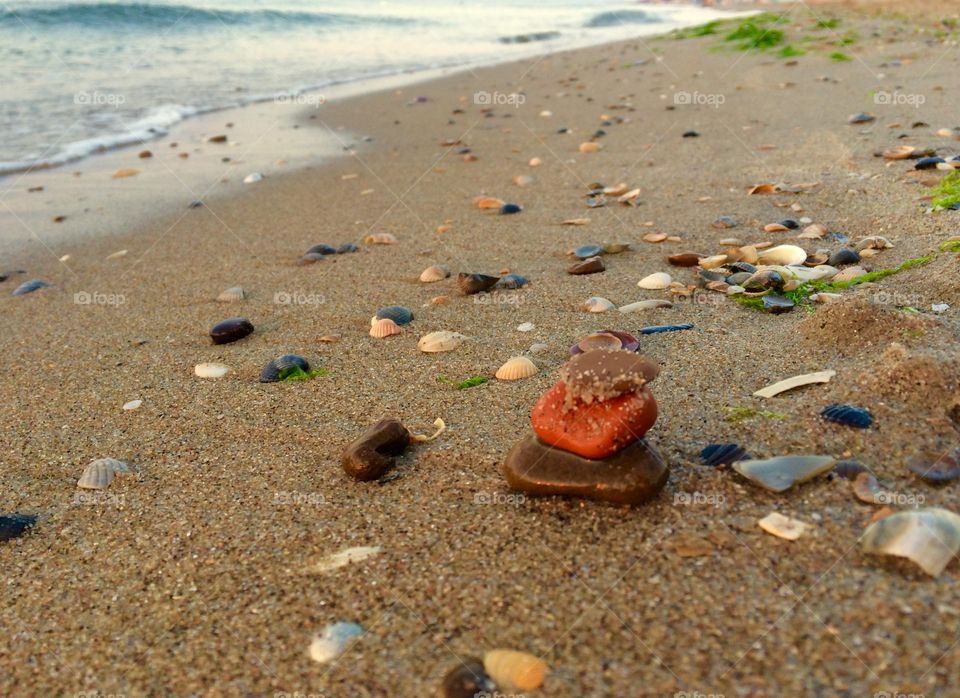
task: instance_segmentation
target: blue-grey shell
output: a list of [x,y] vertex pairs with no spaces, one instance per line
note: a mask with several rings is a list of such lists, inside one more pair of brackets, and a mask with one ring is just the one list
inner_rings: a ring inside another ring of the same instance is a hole
[[318,253],[319,254],[326,255],[337,254],[337,249],[332,246],[327,244],[322,243],[313,246],[307,250],[306,254]]
[[603,248],[599,245],[592,244],[588,245],[584,245],[577,248],[573,251],[574,256],[580,259],[586,259],[603,254]]
[[749,459],[747,452],[739,445],[731,443],[725,444],[711,444],[704,448],[699,455],[702,463],[710,467],[728,466],[737,461],[742,460]]
[[13,291],[12,295],[17,296],[24,295],[43,288],[49,287],[51,285],[43,280],[35,279],[33,280],[27,281],[21,284]]
[[376,319],[391,319],[398,325],[404,325],[410,323],[414,318],[413,314],[408,308],[397,305],[380,308],[376,313]]
[[821,412],[821,416],[825,419],[829,421],[848,426],[864,429],[870,427],[873,422],[873,416],[867,409],[850,405],[834,404],[827,407]]
[[309,372],[310,366],[306,359],[298,355],[288,354],[279,357],[269,362],[262,370],[260,376],[260,382],[276,382],[280,380],[281,375],[284,370],[294,367],[298,367],[305,372]]
[[351,253],[359,251],[359,246],[354,243],[349,243],[349,242],[341,245],[336,251],[338,254]]
[[18,537],[35,524],[39,518],[35,515],[15,514],[0,515],[0,541],[10,540]]
[[687,323],[682,324],[662,325],[645,327],[640,330],[640,334],[646,335],[667,332],[679,331],[691,329],[693,328],[693,324]]
[[524,276],[514,273],[510,273],[500,278],[497,286],[504,289],[517,289],[526,285],[528,281]]

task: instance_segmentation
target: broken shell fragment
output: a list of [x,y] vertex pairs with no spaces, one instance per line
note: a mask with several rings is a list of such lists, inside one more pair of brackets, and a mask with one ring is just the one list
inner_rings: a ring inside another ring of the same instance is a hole
[[470,295],[482,292],[491,288],[499,281],[499,277],[480,273],[466,273],[462,272],[458,275],[457,284],[463,295]]
[[495,376],[498,380],[511,381],[519,380],[531,377],[538,372],[537,366],[529,359],[522,356],[518,356],[510,359],[501,366],[496,372]]
[[699,455],[700,459],[703,464],[711,467],[728,466],[737,461],[745,459],[749,457],[745,449],[736,444],[730,443],[726,444],[713,444],[709,445],[702,450]]
[[847,426],[863,429],[869,428],[873,422],[873,418],[870,412],[866,409],[851,405],[833,404],[827,407],[821,412],[821,416],[826,420]]
[[219,378],[224,376],[230,370],[228,366],[216,363],[199,363],[194,368],[194,372],[196,376],[203,378]]
[[773,397],[783,392],[804,386],[816,383],[826,383],[837,374],[835,370],[826,370],[818,372],[800,375],[785,379],[775,383],[753,393],[755,397],[768,398]]
[[588,275],[605,271],[605,266],[601,257],[590,257],[574,264],[567,268],[567,273],[573,275]]
[[910,158],[917,149],[915,147],[907,145],[897,145],[884,149],[881,154],[884,159],[893,160],[901,160]]
[[465,336],[459,333],[448,331],[436,331],[423,336],[418,342],[418,349],[423,352],[428,353],[437,353],[453,351],[463,343]]
[[374,321],[369,331],[369,336],[380,339],[401,334],[402,330],[391,318],[382,318]]
[[493,680],[498,687],[512,691],[531,691],[541,686],[544,680],[548,670],[546,663],[531,654],[507,649],[495,649],[485,653],[483,663],[487,673]]
[[803,229],[803,230],[797,237],[801,239],[819,239],[825,236],[828,231],[823,225],[817,224],[810,224]]
[[733,463],[732,467],[742,476],[766,489],[776,492],[784,492],[795,484],[809,480],[832,469],[837,462],[834,458],[827,456],[788,455],[761,460],[746,460]]
[[35,515],[25,514],[14,513],[10,514],[0,515],[0,541],[5,541],[17,538],[26,532],[37,523],[39,517]]
[[960,549],[960,516],[950,511],[939,508],[925,508],[914,510],[898,512],[874,522],[867,528],[861,540],[864,551],[868,553],[889,555],[907,558],[933,577],[940,575]]
[[126,463],[112,458],[101,458],[90,462],[77,482],[77,488],[100,490],[105,489],[112,483],[117,473],[128,473],[129,469]]
[[873,250],[880,250],[893,248],[894,246],[887,238],[880,236],[869,236],[862,239],[857,242],[855,248],[858,253],[868,249]]
[[315,636],[309,648],[309,655],[315,661],[322,664],[328,663],[343,654],[354,639],[362,636],[364,632],[361,626],[351,623],[339,622],[327,626],[320,635]]
[[664,272],[656,272],[645,277],[638,282],[638,287],[649,290],[662,290],[668,288],[672,280],[671,276]]
[[863,471],[856,475],[852,482],[852,489],[855,495],[860,501],[870,504],[880,504],[884,503],[884,494],[875,476],[871,472]]
[[787,517],[777,512],[772,512],[758,522],[760,528],[774,536],[791,541],[797,540],[809,527],[809,525],[801,521]]

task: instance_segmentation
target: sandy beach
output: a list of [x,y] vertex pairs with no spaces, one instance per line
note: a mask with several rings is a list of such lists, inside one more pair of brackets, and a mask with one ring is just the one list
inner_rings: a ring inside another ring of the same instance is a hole
[[[6,598],[0,610],[0,694],[100,696],[432,696],[461,660],[501,646],[530,653],[548,664],[543,696],[957,696],[960,561],[933,578],[907,560],[864,554],[858,540],[882,507],[857,500],[848,481],[831,473],[777,495],[697,457],[708,443],[739,443],[755,458],[814,453],[860,461],[898,498],[889,508],[937,507],[960,512],[957,484],[929,485],[904,467],[918,453],[956,447],[960,430],[960,290],[957,253],[940,247],[960,235],[960,211],[930,212],[927,193],[945,174],[874,154],[899,144],[955,156],[960,140],[936,132],[957,127],[957,31],[916,13],[910,18],[788,5],[782,29],[804,55],[734,50],[717,35],[628,41],[484,68],[299,110],[292,118],[305,162],[239,187],[248,169],[224,167],[230,186],[190,208],[191,192],[143,222],[142,211],[75,206],[61,227],[5,249],[4,269],[25,271],[2,282],[4,376],[0,423],[6,441],[0,511],[41,515],[28,534],[0,544]],[[500,469],[510,447],[530,431],[530,410],[568,361],[568,347],[589,332],[691,322],[693,329],[641,336],[640,351],[662,367],[652,384],[661,415],[647,436],[670,464],[669,482],[656,500],[634,507],[510,492]],[[882,235],[894,245],[862,262],[871,271],[929,256],[925,264],[842,292],[839,300],[775,315],[746,307],[725,294],[701,291],[688,298],[636,287],[654,271],[695,286],[696,273],[665,261],[676,252],[720,253],[724,238],[836,250],[844,243],[763,230],[769,223],[804,217],[854,241]],[[403,455],[385,482],[354,482],[340,467],[345,446],[385,415],[427,434],[441,417],[447,431]],[[313,636],[337,621],[357,623],[365,633],[335,661],[320,665],[307,654]],[[464,297],[456,291],[456,272],[502,273],[506,268],[530,279],[523,289]],[[328,372],[307,382],[259,383],[264,363],[291,352]],[[606,272],[584,276],[567,275],[573,247],[628,242],[631,250],[604,257]],[[86,463],[106,456],[136,466],[102,492],[75,488]],[[371,315],[387,305],[405,305],[416,316],[398,337],[369,337]],[[515,383],[492,379],[497,367],[539,342],[538,375]],[[868,407],[876,423],[864,431],[824,421],[818,414],[832,402]],[[594,295],[622,304],[670,297],[674,306],[628,314],[583,312],[579,305]],[[752,393],[786,377],[832,369],[832,380],[762,400]],[[798,541],[778,539],[756,525],[773,510],[811,525]],[[592,183],[640,189],[635,205],[586,206]],[[213,345],[209,329],[232,316],[249,318],[256,330],[238,343]],[[455,352],[425,355],[417,339],[440,329],[468,337]],[[357,545],[381,548],[363,561],[320,572],[326,557]],[[361,250],[300,265],[308,247],[350,242]],[[476,208],[480,195],[521,205],[516,216]],[[454,278],[426,285],[417,277],[430,264],[447,264]],[[140,184],[81,163],[105,188]],[[203,361],[232,369],[217,381],[193,375]],[[216,302],[218,293],[237,285],[250,295],[238,304]],[[29,278],[52,284],[23,297],[11,291]],[[32,180],[15,174],[0,183],[21,196]],[[136,148],[111,155],[143,170]],[[367,235],[395,235],[396,245],[366,245]],[[476,376],[491,380],[462,391],[450,384]],[[776,194],[747,194],[764,182],[783,185]],[[180,187],[159,169],[150,186]],[[306,164],[314,137],[324,164]],[[682,240],[651,243],[644,236],[658,231]],[[198,132],[190,146],[217,152]],[[712,225],[722,215],[738,221],[730,230]],[[593,139],[603,149],[584,154],[579,145]],[[862,111],[876,120],[849,124]]]

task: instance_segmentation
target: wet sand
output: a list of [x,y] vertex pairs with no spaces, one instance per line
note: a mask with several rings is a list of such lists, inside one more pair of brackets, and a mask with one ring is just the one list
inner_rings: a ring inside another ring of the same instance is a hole
[[[878,507],[860,503],[843,479],[823,477],[776,496],[729,472],[701,466],[696,455],[708,443],[738,442],[756,457],[813,452],[861,460],[907,502],[960,510],[956,483],[939,489],[918,481],[903,464],[923,449],[957,442],[959,366],[957,256],[950,253],[823,307],[777,316],[755,312],[719,295],[637,315],[585,314],[577,305],[595,294],[620,304],[667,295],[636,288],[638,279],[658,270],[693,284],[692,271],[667,267],[665,255],[689,249],[714,254],[722,237],[796,243],[795,233],[764,233],[763,224],[804,215],[854,239],[883,234],[896,246],[867,261],[876,270],[927,254],[959,231],[956,212],[927,215],[920,198],[939,175],[873,157],[874,151],[899,143],[956,150],[936,129],[956,126],[958,51],[900,21],[846,18],[836,32],[857,31],[848,62],[833,62],[823,48],[789,62],[772,55],[711,50],[716,38],[628,42],[490,68],[339,103],[301,122],[324,138],[342,128],[372,136],[353,156],[215,197],[127,232],[44,248],[36,244],[3,262],[55,285],[24,297],[8,296],[21,276],[2,283],[4,374],[0,419],[6,443],[0,510],[44,514],[34,531],[0,547],[6,599],[0,611],[0,693],[9,694],[424,696],[435,694],[443,674],[463,658],[502,646],[544,657],[551,669],[540,694],[549,696],[778,695],[871,695],[882,691],[947,696],[956,691],[959,562],[934,580],[908,562],[863,555],[856,542]],[[529,431],[529,409],[551,384],[575,339],[602,326],[625,330],[688,321],[694,330],[644,337],[640,348],[663,366],[652,388],[662,415],[648,436],[671,463],[670,483],[655,501],[634,509],[576,500],[523,498],[508,492],[499,467],[509,447]],[[340,470],[340,453],[364,428],[386,414],[424,432],[440,416],[449,430],[400,459],[396,478],[382,484],[353,482]],[[419,284],[421,270],[437,262],[463,272],[521,272],[530,286],[486,300],[457,296],[453,282]],[[536,378],[458,390],[437,380],[486,375],[536,341],[548,343]],[[306,655],[312,636],[338,620],[358,623],[368,632],[337,661],[322,667]],[[106,455],[140,466],[99,495],[76,499],[75,483],[87,462]],[[609,257],[602,275],[567,276],[567,249],[602,241],[630,241],[634,251]],[[330,374],[300,383],[258,384],[262,364],[289,351],[303,355]],[[295,262],[311,244],[354,242],[383,231],[400,240],[301,267]],[[378,341],[366,335],[371,314],[391,303],[409,306],[417,317],[401,336]],[[877,426],[864,432],[826,423],[817,414],[833,401],[869,406]],[[640,187],[639,205],[586,209],[584,196],[592,182]],[[764,401],[750,395],[780,378],[829,368],[835,379]],[[773,538],[755,523],[773,510],[813,524],[795,543]],[[238,315],[251,319],[257,331],[237,344],[213,346],[207,333],[215,322]],[[326,556],[352,546],[382,546],[381,554],[320,575],[308,570]],[[418,336],[444,328],[470,337],[456,352],[431,356],[416,351]],[[806,193],[747,196],[761,182],[819,183]],[[522,204],[520,215],[500,216],[471,205],[482,194]],[[193,365],[216,360],[234,369],[220,381],[196,378]],[[485,115],[473,94],[526,95]],[[922,105],[874,103],[876,89],[925,97]],[[213,300],[225,287],[247,288],[252,297],[234,306]],[[797,8],[789,34],[807,34],[814,18]],[[603,151],[583,155],[577,148],[600,127]],[[681,243],[643,243],[651,230],[682,236]],[[739,220],[739,228],[717,231],[710,223],[723,214]],[[872,124],[849,125],[847,117],[864,110],[878,117]],[[678,92],[704,96],[699,104],[674,104]],[[732,407],[769,411],[738,421]],[[592,221],[582,228],[557,225],[580,216]],[[478,158],[468,163],[455,151],[466,145]],[[520,173],[536,178],[528,187],[511,184]],[[604,114],[630,121],[600,126]]]

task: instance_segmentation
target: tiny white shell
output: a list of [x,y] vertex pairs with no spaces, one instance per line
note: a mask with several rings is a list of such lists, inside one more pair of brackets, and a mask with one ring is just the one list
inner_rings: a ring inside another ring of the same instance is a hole
[[261,182],[263,178],[262,174],[254,172],[248,175],[243,179],[243,183],[248,184],[256,183]]
[[613,309],[616,307],[612,302],[605,298],[601,297],[589,297],[581,306],[582,309],[589,312],[596,313],[605,312]]
[[113,481],[117,473],[125,473],[129,471],[126,463],[110,458],[100,458],[90,462],[77,482],[78,487],[86,489],[106,489]]
[[671,276],[664,272],[656,272],[645,277],[638,282],[638,287],[650,290],[660,290],[668,288],[672,280]]
[[322,634],[315,636],[309,648],[309,654],[313,660],[321,664],[328,663],[341,655],[346,650],[353,640],[362,636],[364,631],[361,627],[352,623],[341,623],[330,624],[325,628]]
[[126,249],[122,249],[109,255],[104,259],[109,260],[117,259],[126,255],[128,251]]
[[369,332],[370,336],[376,338],[385,338],[391,336],[400,334],[402,330],[391,318],[381,318],[373,323]]
[[800,387],[816,383],[826,383],[837,374],[835,370],[824,370],[824,371],[794,376],[780,381],[770,385],[753,393],[754,396],[764,398],[770,398],[787,391]]
[[138,409],[143,403],[143,399],[135,399],[124,404],[122,407],[123,410],[130,411]]
[[516,329],[521,332],[529,332],[535,330],[535,325],[530,322],[524,322],[519,325]]
[[758,522],[758,525],[765,531],[777,537],[792,541],[798,539],[809,527],[809,525],[801,521],[787,517],[777,512],[772,512]]
[[463,343],[465,336],[459,333],[444,330],[429,333],[420,338],[417,345],[419,350],[426,353],[436,353],[453,351]]
[[518,380],[530,377],[536,374],[538,370],[537,366],[529,359],[522,356],[518,356],[510,359],[501,366],[496,372],[495,377],[499,380],[511,381]]
[[242,287],[230,287],[221,292],[217,298],[217,301],[224,302],[237,302],[245,299],[246,294]]
[[315,565],[309,568],[308,572],[322,574],[345,566],[355,562],[359,562],[377,554],[383,550],[380,546],[361,546],[348,548],[327,556]]
[[216,363],[200,363],[195,366],[194,371],[195,375],[202,378],[219,378],[223,376],[229,371],[229,367],[225,365]]

